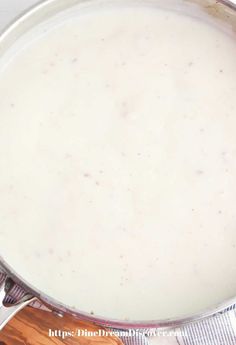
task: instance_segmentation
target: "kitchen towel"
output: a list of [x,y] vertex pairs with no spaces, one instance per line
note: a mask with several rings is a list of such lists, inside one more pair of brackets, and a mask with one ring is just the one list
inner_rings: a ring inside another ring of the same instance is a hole
[[[155,330],[145,329],[136,330],[134,333],[128,334],[122,334],[120,337],[125,345],[175,345],[236,345],[236,305],[233,305],[224,311],[220,312],[209,318],[189,324],[177,329],[173,330],[177,335],[173,337],[167,334],[154,337],[149,337],[151,333],[155,333]],[[10,294],[6,299],[6,303],[14,303],[26,294],[20,286],[15,285]],[[43,304],[38,301],[32,303],[32,307],[43,309],[49,311]],[[0,272],[0,286],[6,276]]]

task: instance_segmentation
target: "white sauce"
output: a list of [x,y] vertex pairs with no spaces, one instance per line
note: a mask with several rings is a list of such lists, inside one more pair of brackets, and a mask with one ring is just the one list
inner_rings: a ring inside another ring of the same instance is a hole
[[31,284],[64,303],[95,314],[120,319],[156,319],[180,316],[199,311],[236,295],[236,49],[235,38],[202,20],[159,8],[147,3],[133,6],[132,2],[126,5],[91,7],[64,17],[50,22],[44,34],[38,29],[25,36],[25,40],[8,54],[11,59],[0,75],[0,251],[4,259]]

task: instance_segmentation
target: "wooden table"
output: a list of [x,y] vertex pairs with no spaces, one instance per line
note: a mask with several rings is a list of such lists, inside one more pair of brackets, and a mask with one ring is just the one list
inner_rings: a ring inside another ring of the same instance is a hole
[[87,329],[89,331],[95,331],[102,328],[87,322],[75,320],[75,319],[69,316],[62,318],[56,316],[52,313],[34,309],[28,307],[19,313],[4,329],[0,334],[0,345],[61,345],[63,344],[74,345],[78,344],[83,345],[122,345],[122,341],[114,336],[92,337],[86,337],[84,336],[80,337],[76,336],[63,339],[59,337],[54,337],[50,338],[49,333],[49,329],[53,330],[74,331],[77,335],[77,330]]

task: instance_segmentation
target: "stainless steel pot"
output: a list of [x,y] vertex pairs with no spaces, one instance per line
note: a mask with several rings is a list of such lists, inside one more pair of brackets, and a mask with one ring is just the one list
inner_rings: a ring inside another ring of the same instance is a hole
[[[185,318],[147,321],[123,321],[105,318],[99,316],[95,316],[85,312],[73,309],[69,307],[38,290],[34,288],[20,276],[20,272],[15,272],[4,260],[0,258],[0,269],[6,274],[6,278],[0,287],[0,331],[6,324],[17,312],[36,299],[41,301],[52,311],[61,316],[68,313],[76,318],[90,321],[105,326],[122,329],[133,328],[175,328],[194,321],[211,316],[216,313],[225,309],[236,302],[236,297],[197,315],[189,316]],[[45,20],[55,14],[81,2],[91,1],[89,0],[47,0],[39,3],[14,21],[11,25],[4,30],[0,36],[0,55],[4,53],[18,38],[32,27]],[[220,20],[224,21],[228,24],[236,31],[236,4],[229,0],[154,0],[158,3],[176,7],[181,4],[185,6],[199,6],[203,12],[207,12],[209,16],[216,17]],[[10,306],[5,306],[3,302],[5,297],[9,292],[15,283],[24,289],[25,295],[17,304]],[[101,0],[90,0],[99,2]]]

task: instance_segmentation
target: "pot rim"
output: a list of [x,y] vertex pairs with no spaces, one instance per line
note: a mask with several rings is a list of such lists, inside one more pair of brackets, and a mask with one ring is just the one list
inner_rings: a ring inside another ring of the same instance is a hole
[[[37,298],[53,312],[62,314],[67,313],[77,318],[92,322],[104,326],[122,329],[145,329],[154,328],[158,329],[171,328],[176,328],[211,316],[217,313],[225,310],[234,304],[236,304],[236,296],[208,309],[196,314],[191,315],[184,317],[159,320],[142,321],[122,320],[114,319],[100,316],[96,316],[89,313],[68,306],[44,293],[38,289],[34,287],[20,276],[0,255],[0,267],[6,275],[13,279],[16,284],[24,289],[24,290]],[[16,31],[21,24],[40,12],[47,9],[48,6],[56,4],[59,0],[43,0],[35,4],[15,18],[10,24],[6,26],[4,30],[0,32],[0,46],[10,34]],[[223,5],[235,11],[235,17],[236,15],[236,4],[230,0],[216,0],[215,2]],[[70,0],[70,5],[77,4],[80,0]]]

